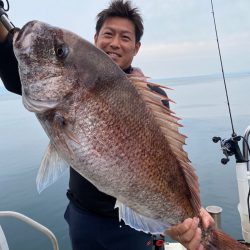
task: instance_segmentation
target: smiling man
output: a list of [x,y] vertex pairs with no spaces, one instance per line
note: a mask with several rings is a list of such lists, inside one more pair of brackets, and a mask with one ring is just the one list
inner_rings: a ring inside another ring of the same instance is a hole
[[135,27],[132,21],[128,19],[120,17],[109,17],[103,24],[101,28],[95,36],[94,38],[96,46],[101,49],[109,55],[109,57],[125,71],[131,68],[131,64],[134,57],[138,52],[141,44],[139,40],[136,40],[135,31]]

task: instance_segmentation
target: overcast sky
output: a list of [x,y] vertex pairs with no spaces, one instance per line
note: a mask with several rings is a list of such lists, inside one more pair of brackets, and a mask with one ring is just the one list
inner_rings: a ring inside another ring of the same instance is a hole
[[[139,66],[145,73],[145,74],[154,78],[161,78],[178,77],[211,74],[220,72],[220,66],[212,15],[211,10],[211,0],[133,0],[133,5],[139,8],[144,20],[145,31],[142,41],[142,47],[134,62],[134,66]],[[10,0],[10,6],[9,17],[16,26],[21,27],[27,22],[34,19],[44,21],[51,24],[68,29],[80,35],[89,41],[93,42],[96,14],[104,8],[108,6],[110,0],[73,0],[69,1],[51,0],[36,1],[26,0]],[[250,0],[214,0],[214,7],[225,72],[250,72]]]

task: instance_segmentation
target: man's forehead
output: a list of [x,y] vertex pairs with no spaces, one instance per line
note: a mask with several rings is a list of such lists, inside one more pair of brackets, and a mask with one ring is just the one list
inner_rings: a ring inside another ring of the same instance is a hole
[[133,23],[129,19],[117,17],[109,17],[111,18],[106,19],[101,29],[108,29],[110,30],[119,32],[124,33],[128,33],[135,34],[135,28]]
[[108,30],[121,33],[125,33],[134,34],[134,31],[129,29],[125,29],[121,27],[108,26],[104,26],[106,27],[103,27],[104,32],[106,30]]

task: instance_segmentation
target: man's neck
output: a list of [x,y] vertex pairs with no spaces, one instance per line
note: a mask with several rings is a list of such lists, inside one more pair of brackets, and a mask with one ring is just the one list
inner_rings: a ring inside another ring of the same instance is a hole
[[132,66],[130,65],[129,67],[123,70],[126,74],[131,74],[131,73],[133,70]]

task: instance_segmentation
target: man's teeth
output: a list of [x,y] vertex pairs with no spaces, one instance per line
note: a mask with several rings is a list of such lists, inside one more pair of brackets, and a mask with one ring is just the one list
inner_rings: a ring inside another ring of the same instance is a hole
[[119,57],[119,55],[115,53],[110,52],[107,54],[111,56],[115,56]]

